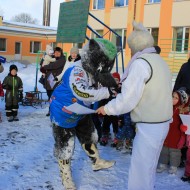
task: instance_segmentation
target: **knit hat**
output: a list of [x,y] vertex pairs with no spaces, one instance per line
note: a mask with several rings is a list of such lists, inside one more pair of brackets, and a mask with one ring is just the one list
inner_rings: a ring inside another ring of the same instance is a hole
[[176,91],[179,96],[181,104],[186,104],[188,102],[188,98],[189,98],[187,94],[183,89],[180,89]]
[[76,47],[72,47],[70,51],[70,54],[74,53],[79,54],[79,49]]
[[61,56],[63,56],[63,50],[59,47],[55,47],[54,49],[54,53],[56,51],[61,53]]
[[9,67],[10,73],[13,69],[17,71],[18,71],[18,70],[17,66],[13,64],[14,65],[10,65],[10,69]]
[[101,49],[102,49],[104,53],[110,60],[114,60],[115,56],[116,58],[117,53],[117,49],[115,45],[111,42],[108,40],[101,38],[95,38],[94,40],[99,44]]
[[133,25],[134,30],[129,36],[127,40],[129,48],[130,48],[133,55],[136,53],[145,49],[153,46],[154,44],[154,40],[152,36],[148,30],[144,27],[142,23],[136,23],[134,20]]
[[53,49],[50,45],[46,45],[46,54],[48,55],[52,55],[54,53]]
[[115,72],[113,73],[112,74],[113,78],[117,78],[120,82],[120,74],[116,72]]

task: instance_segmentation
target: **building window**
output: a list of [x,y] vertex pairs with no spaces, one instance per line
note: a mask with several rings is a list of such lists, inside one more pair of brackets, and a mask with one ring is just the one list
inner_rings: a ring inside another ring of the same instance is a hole
[[[100,37],[95,34],[96,33],[91,32],[91,39],[95,38],[99,38]],[[103,37],[103,30],[96,30],[96,31],[99,35]]]
[[105,7],[105,0],[94,0],[93,5],[93,9],[104,9]]
[[148,3],[160,3],[162,1],[160,0],[148,0]]
[[128,4],[128,0],[114,0],[114,6],[116,7],[127,6]]
[[124,29],[118,29],[114,30],[117,34],[121,36],[121,38],[117,36],[113,33],[112,34],[112,40],[111,40],[117,47],[118,51],[121,50],[121,41],[122,43],[122,44],[124,50],[126,46],[126,30]]
[[31,41],[30,44],[30,53],[39,53],[37,52],[41,50],[41,42],[33,41]]
[[0,51],[6,51],[6,39],[4,38],[0,38]]
[[50,44],[53,49],[57,46],[57,43],[55,42],[51,42]]
[[149,33],[150,32],[154,39],[154,45],[158,45],[158,40],[159,28],[148,28]]
[[188,51],[189,38],[190,28],[182,27],[177,27],[179,28],[174,28],[173,31],[173,43],[172,50],[175,51],[183,52],[184,51]]
[[73,43],[73,47],[77,47],[78,49],[82,49],[83,43]]

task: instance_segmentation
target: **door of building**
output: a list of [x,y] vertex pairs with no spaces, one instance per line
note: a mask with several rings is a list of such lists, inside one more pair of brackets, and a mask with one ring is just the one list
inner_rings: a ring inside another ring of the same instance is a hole
[[15,60],[21,60],[21,42],[15,42]]

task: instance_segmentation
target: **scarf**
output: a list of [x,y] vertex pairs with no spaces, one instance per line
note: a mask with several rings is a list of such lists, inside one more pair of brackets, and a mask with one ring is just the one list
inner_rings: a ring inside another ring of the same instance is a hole
[[148,53],[156,53],[156,51],[154,47],[149,47],[151,48],[147,48],[142,51],[138,52],[133,55],[126,68],[125,69],[120,82],[123,82],[127,77],[129,73],[129,70],[133,62],[139,57],[143,54]]

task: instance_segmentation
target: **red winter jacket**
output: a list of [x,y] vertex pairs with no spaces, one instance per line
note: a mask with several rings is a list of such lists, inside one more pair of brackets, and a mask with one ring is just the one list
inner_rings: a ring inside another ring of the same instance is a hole
[[173,148],[178,149],[178,147],[177,146],[182,135],[184,135],[184,133],[180,131],[180,126],[182,123],[182,122],[179,115],[180,113],[180,111],[178,107],[173,107],[173,121],[170,125],[170,128],[167,136],[165,140],[164,145],[165,146],[169,148]]
[[2,83],[1,85],[1,80],[0,83],[0,97],[4,97],[4,93]]

